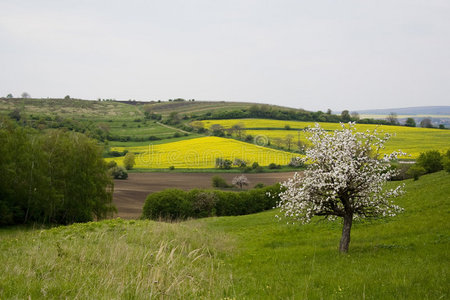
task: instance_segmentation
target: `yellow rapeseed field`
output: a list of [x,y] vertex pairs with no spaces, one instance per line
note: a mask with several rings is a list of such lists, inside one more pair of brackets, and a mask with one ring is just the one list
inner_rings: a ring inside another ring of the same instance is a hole
[[[272,163],[287,165],[295,154],[272,149],[231,139],[216,137],[202,137],[188,140],[156,145],[133,147],[115,147],[110,150],[122,151],[126,149],[131,152],[136,153],[136,163],[135,168],[168,168],[173,165],[176,168],[214,168],[215,164],[216,158],[220,158],[233,160],[237,158],[244,160],[250,164],[257,162],[262,166],[266,166]],[[107,161],[115,160],[119,165],[123,165],[123,157],[107,158]]]
[[[387,133],[393,135],[390,141],[386,145],[386,149],[382,152],[387,153],[400,150],[411,155],[410,157],[403,157],[413,159],[418,157],[421,152],[433,150],[445,151],[450,148],[450,130],[433,129],[398,126],[393,126],[366,124],[357,124],[356,126],[359,131],[372,130],[377,129],[377,131]],[[254,128],[258,130],[246,130],[247,135],[257,136],[261,140],[265,139],[270,141],[275,144],[280,139],[285,139],[287,135],[293,135],[293,144],[296,144],[299,137],[302,142],[307,144],[306,137],[304,132],[300,132],[300,137],[297,129],[302,129],[308,126],[314,126],[314,122],[305,122],[277,120],[255,119],[231,119],[227,120],[204,120],[205,127],[209,128],[213,124],[219,124],[226,128],[229,128],[236,124],[241,124],[246,128]],[[339,129],[341,125],[337,123],[319,123],[321,127],[327,130],[334,130]],[[265,130],[256,128],[277,128],[280,130]],[[291,130],[282,130],[287,125],[291,126]]]

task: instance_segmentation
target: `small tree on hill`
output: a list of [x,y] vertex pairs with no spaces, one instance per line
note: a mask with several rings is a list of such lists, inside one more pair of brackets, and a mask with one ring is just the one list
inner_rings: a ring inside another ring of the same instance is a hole
[[[389,138],[389,134],[381,138],[374,132],[356,132],[355,125],[350,122],[348,128],[342,125],[342,129],[330,134],[325,131],[318,125],[314,128],[305,130],[310,134],[311,147],[306,150],[306,161],[310,162],[309,168],[301,176],[297,173],[290,179],[283,184],[285,191],[279,194],[281,199],[278,206],[286,217],[293,218],[307,224],[313,216],[323,216],[328,219],[343,218],[343,229],[339,248],[340,252],[348,252],[352,223],[353,219],[381,216],[393,216],[402,209],[394,204],[389,199],[402,194],[402,186],[392,189],[383,189],[384,183],[397,172],[378,159],[378,152]],[[386,162],[397,157],[400,153],[395,152],[383,158]]]
[[128,152],[125,156],[123,162],[124,166],[127,170],[131,170],[134,167],[135,163],[135,158],[134,153],[130,152]]

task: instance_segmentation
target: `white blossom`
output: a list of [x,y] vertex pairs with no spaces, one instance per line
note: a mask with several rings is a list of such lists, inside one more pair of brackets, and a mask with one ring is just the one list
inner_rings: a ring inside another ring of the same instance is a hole
[[393,216],[403,209],[393,203],[391,199],[403,194],[403,185],[391,189],[384,189],[384,183],[397,173],[387,162],[396,159],[400,155],[406,155],[400,151],[392,153],[381,158],[379,153],[390,138],[389,134],[380,135],[377,130],[361,132],[356,132],[355,123],[350,122],[347,126],[341,123],[342,129],[330,133],[325,131],[317,124],[312,128],[305,129],[310,134],[308,138],[313,146],[306,149],[306,157],[302,160],[310,166],[302,174],[298,173],[281,185],[286,189],[279,194],[281,199],[277,206],[286,217],[305,223],[309,222],[312,217],[316,215],[331,219],[348,215],[353,219],[380,216]]

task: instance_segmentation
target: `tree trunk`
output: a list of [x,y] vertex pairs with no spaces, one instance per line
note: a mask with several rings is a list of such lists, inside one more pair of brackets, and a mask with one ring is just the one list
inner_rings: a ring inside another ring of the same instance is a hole
[[351,214],[346,214],[344,217],[344,222],[343,226],[342,235],[340,242],[339,251],[342,253],[347,253],[348,251],[350,240],[350,235],[353,215]]

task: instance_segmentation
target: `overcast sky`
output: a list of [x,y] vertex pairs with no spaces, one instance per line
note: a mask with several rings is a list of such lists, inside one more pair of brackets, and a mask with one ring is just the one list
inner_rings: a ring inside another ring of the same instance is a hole
[[186,99],[260,102],[314,110],[350,110],[431,105],[450,105],[450,0],[415,0],[287,1],[228,1],[188,1],[144,1],[130,0],[124,1],[0,0],[0,97],[10,93],[18,97],[24,90],[34,97],[73,97],[87,99],[104,98],[146,100],[164,100],[181,97]]

